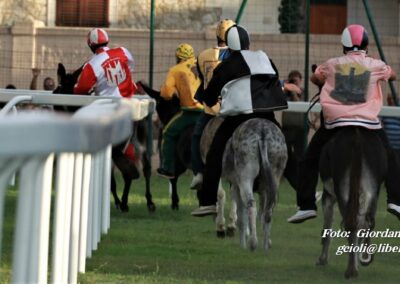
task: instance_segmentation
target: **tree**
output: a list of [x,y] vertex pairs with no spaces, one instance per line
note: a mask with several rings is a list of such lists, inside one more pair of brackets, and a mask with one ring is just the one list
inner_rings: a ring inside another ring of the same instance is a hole
[[280,25],[280,29],[281,33],[296,33],[302,30],[301,26],[303,17],[300,10],[301,6],[301,0],[281,0],[281,4],[279,8],[279,12],[278,21]]

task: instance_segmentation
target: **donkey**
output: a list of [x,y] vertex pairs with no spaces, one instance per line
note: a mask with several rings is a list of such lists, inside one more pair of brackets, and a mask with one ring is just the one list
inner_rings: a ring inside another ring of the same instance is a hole
[[[138,178],[139,174],[135,166],[126,155],[119,154],[128,145],[121,145],[113,146],[112,155],[113,161],[115,165],[121,172],[124,182],[124,187],[121,199],[118,196],[114,169],[111,173],[111,190],[116,208],[126,213],[129,209],[128,204],[128,197],[132,180]],[[145,148],[146,143],[147,129],[146,122],[143,120],[134,123],[134,135],[131,139],[135,142],[131,144],[135,146],[135,153],[140,156],[143,168],[143,174],[145,178],[146,190],[145,195],[149,212],[154,212],[156,207],[152,200],[152,196],[150,190],[150,186],[151,166]],[[58,74],[59,86],[52,92],[59,94],[73,94],[73,88],[82,70],[83,66],[71,73],[67,73],[65,68],[62,63],[59,63],[57,73]],[[68,110],[64,108],[60,110],[72,111],[68,106]]]
[[[260,215],[263,228],[263,247],[266,252],[269,248],[269,239],[271,226],[272,212],[277,196],[277,192],[280,180],[285,168],[287,160],[287,150],[284,136],[281,130],[275,124],[268,120],[259,118],[255,118],[242,123],[234,132],[226,146],[223,157],[223,166],[222,177],[230,183],[233,200],[230,216],[230,223],[228,226],[228,233],[234,231],[236,218],[235,211],[237,212],[237,219],[240,235],[240,244],[243,248],[247,248],[247,231],[250,230],[249,243],[250,250],[255,250],[258,244],[256,229],[257,208],[253,192],[258,192],[260,197]],[[218,194],[217,211],[217,235],[223,235],[224,225],[223,209],[225,200],[223,189],[220,185]],[[217,118],[210,121],[206,128],[202,137],[202,145],[204,141],[203,138],[208,132],[208,128],[215,129],[219,123],[214,121],[218,119]],[[203,157],[206,149],[201,147]]]
[[[357,232],[361,229],[368,229],[373,230],[375,225],[375,217],[380,186],[383,182],[387,172],[387,153],[379,137],[369,130],[361,127],[342,127],[324,147],[320,159],[320,174],[324,187],[322,202],[324,218],[323,233],[332,228],[334,204],[337,200],[342,219],[342,224],[345,231],[349,232],[348,239],[349,245],[359,246],[363,244],[368,245],[370,241],[369,238],[357,238]],[[373,256],[366,253],[358,253],[353,251],[349,253],[348,265],[345,274],[346,278],[358,277],[358,261],[363,265],[368,265],[373,261]],[[322,252],[316,265],[327,265],[330,238],[329,234],[322,234]]]
[[[171,191],[171,207],[174,211],[179,209],[179,198],[177,186],[177,182],[180,175],[184,173],[187,169],[191,169],[191,139],[194,128],[194,126],[189,126],[181,133],[176,144],[175,169],[175,178],[169,179]],[[180,110],[180,103],[178,98],[174,96],[171,100],[166,100],[160,96],[160,92],[152,89],[143,82],[139,82],[139,84],[148,95],[156,100],[156,111],[161,122],[165,127],[175,114],[177,114]],[[158,147],[160,148],[162,137],[162,127],[159,132]]]

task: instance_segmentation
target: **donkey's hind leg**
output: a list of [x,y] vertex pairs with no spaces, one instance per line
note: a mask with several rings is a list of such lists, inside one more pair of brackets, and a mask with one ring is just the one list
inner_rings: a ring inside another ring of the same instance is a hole
[[143,174],[145,179],[145,184],[146,190],[145,194],[147,205],[148,210],[149,212],[153,212],[157,209],[152,199],[152,196],[150,188],[151,168],[151,164],[149,160],[149,158],[147,154],[147,150],[142,153]]
[[246,178],[244,181],[241,181],[239,186],[240,190],[241,200],[243,200],[244,206],[246,207],[244,211],[246,211],[247,222],[246,222],[250,231],[249,242],[249,247],[252,251],[256,249],[258,244],[257,235],[256,225],[257,219],[257,211],[256,202],[254,198],[253,189],[253,185],[250,179]]
[[231,190],[233,197],[236,201],[237,207],[238,220],[238,224],[240,239],[240,244],[242,248],[247,248],[247,241],[248,219],[247,211],[239,192],[240,190],[238,186],[234,184],[232,184]]
[[233,237],[235,233],[236,229],[237,219],[237,204],[231,193],[231,207],[229,215],[229,221],[227,225],[227,229],[226,233],[228,237]]
[[131,177],[124,174],[123,173],[124,185],[123,193],[121,199],[120,210],[123,212],[129,212],[128,199],[130,188],[132,181]]
[[111,172],[111,192],[113,196],[115,205],[117,209],[120,209],[120,206],[121,202],[119,198],[118,199],[117,190],[116,180],[115,178],[114,169],[112,169]]
[[222,187],[220,182],[217,195],[217,214],[215,222],[216,222],[216,229],[217,237],[222,238],[226,237],[225,236],[225,224],[224,209],[226,201],[226,195],[225,191]]
[[323,193],[322,200],[323,215],[324,219],[323,230],[321,234],[322,239],[321,240],[322,247],[322,251],[320,256],[316,264],[319,265],[326,265],[328,262],[328,255],[331,238],[329,233],[332,228],[333,220],[333,210],[336,200],[334,196],[326,190],[328,185],[324,183],[325,189]]
[[259,189],[259,193],[260,213],[261,211],[260,219],[262,224],[263,236],[263,248],[266,253],[270,247],[270,236],[272,217],[272,208],[267,208],[267,197],[266,192]]
[[177,190],[177,185],[178,177],[174,177],[176,178],[169,179],[170,186],[171,200],[171,209],[174,210],[179,210],[179,196]]

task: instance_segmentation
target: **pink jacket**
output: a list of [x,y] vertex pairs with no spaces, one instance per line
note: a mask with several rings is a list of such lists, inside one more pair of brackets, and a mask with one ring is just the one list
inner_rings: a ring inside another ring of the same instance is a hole
[[340,126],[353,125],[362,126],[371,129],[378,129],[382,127],[378,118],[379,113],[383,104],[383,98],[380,83],[381,80],[387,81],[390,77],[391,73],[391,67],[385,64],[383,61],[367,57],[365,51],[358,51],[354,52],[350,52],[343,56],[331,59],[318,67],[314,73],[325,78],[325,83],[321,91],[320,99],[325,121],[325,127],[329,129]]

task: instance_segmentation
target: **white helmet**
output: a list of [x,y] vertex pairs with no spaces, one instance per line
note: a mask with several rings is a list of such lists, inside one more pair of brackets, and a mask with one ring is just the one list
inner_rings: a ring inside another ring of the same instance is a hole
[[249,48],[250,42],[249,35],[246,29],[241,26],[235,25],[230,28],[227,31],[225,36],[228,47],[232,50],[245,50]]
[[87,38],[87,42],[90,47],[107,44],[109,42],[109,38],[107,32],[104,30],[100,28],[93,28],[88,34]]

